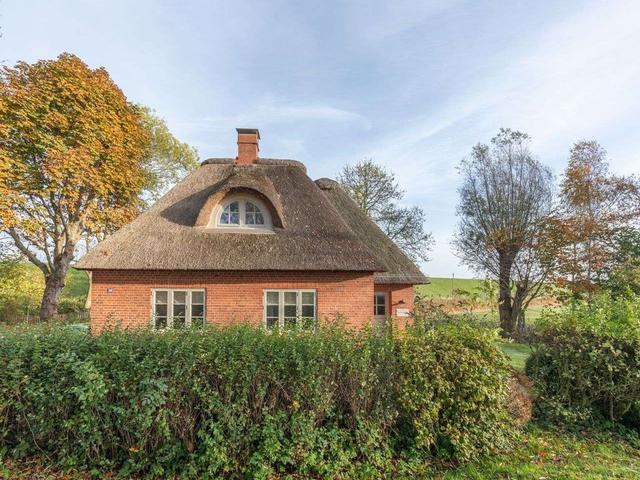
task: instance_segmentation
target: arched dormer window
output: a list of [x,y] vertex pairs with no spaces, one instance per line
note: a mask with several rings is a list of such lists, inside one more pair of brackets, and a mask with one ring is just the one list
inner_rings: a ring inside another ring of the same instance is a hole
[[215,208],[211,219],[210,226],[216,228],[232,228],[263,229],[272,230],[272,225],[271,216],[269,210],[265,204],[259,199],[250,195],[242,194],[235,194],[226,198]]

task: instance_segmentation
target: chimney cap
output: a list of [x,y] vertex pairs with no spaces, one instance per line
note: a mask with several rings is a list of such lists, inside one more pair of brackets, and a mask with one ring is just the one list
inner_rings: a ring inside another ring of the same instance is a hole
[[256,134],[258,139],[260,139],[260,134],[258,129],[252,128],[236,128],[237,133],[240,134]]

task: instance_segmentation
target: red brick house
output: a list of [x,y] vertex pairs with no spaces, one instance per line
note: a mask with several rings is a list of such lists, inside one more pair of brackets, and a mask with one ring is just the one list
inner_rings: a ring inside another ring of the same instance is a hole
[[335,181],[327,179],[311,180],[300,161],[258,158],[259,131],[254,129],[238,129],[238,156],[234,159],[209,159],[166,194],[150,209],[101,243],[78,262],[77,268],[91,271],[91,331],[97,333],[108,326],[166,328],[210,323],[225,324],[249,320],[271,329],[275,326],[286,327],[341,315],[348,325],[361,326],[377,318],[410,316],[413,306],[413,286],[428,281],[415,264],[368,218]]

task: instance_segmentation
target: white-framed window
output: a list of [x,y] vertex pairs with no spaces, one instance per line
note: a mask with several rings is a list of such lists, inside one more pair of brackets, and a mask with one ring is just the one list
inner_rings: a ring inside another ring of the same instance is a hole
[[204,289],[152,289],[152,313],[151,320],[153,329],[195,327],[201,327],[206,323],[205,304],[206,297]]
[[315,324],[317,315],[316,296],[316,290],[310,290],[282,289],[284,290],[264,290],[264,325],[268,330],[279,329],[312,328]]
[[230,196],[214,209],[209,226],[215,228],[235,228],[258,229],[272,229],[271,215],[266,205],[259,198],[244,194],[236,194]]
[[374,295],[374,317],[385,317],[388,315],[387,302],[387,293],[381,292],[375,292]]

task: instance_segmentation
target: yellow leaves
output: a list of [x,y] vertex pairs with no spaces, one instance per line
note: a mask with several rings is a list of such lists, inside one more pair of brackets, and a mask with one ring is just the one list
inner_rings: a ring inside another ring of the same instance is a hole
[[[50,209],[73,215],[91,216],[91,210],[99,208],[106,212],[123,208],[127,211],[115,218],[130,218],[133,204],[141,191],[145,177],[143,165],[150,140],[139,111],[129,102],[104,69],[91,69],[76,56],[66,53],[53,60],[40,61],[33,64],[21,62],[14,67],[3,67],[0,76],[0,133],[5,140],[0,147],[0,227],[23,223],[31,229],[42,212],[36,212],[28,226],[25,217],[17,217],[13,211],[17,203],[33,196],[49,199],[51,191],[56,193]],[[42,226],[52,219],[40,218]]]

